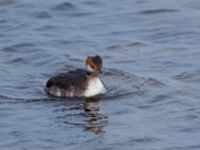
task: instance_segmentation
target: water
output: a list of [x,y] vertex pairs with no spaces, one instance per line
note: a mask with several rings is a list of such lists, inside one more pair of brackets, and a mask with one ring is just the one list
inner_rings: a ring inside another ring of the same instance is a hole
[[[200,100],[199,87],[200,79],[199,72],[200,48],[200,2],[196,0],[122,0],[103,0],[99,1],[85,0],[78,0],[74,1],[60,0],[55,1],[51,0],[0,0],[0,104],[0,148],[6,150],[62,149],[75,150],[79,149],[92,150],[120,149],[134,150],[189,150],[200,149],[199,139],[200,135]],[[47,96],[44,91],[44,87],[48,78],[56,74],[78,68],[83,68],[86,56],[100,54],[104,61],[104,71],[102,78],[107,87],[108,93],[102,97],[93,99],[57,99]]]

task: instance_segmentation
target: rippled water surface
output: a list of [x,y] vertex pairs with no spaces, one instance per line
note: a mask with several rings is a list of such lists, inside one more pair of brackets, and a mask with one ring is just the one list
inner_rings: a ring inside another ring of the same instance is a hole
[[[80,149],[91,150],[176,150],[196,150],[200,149],[200,68],[200,1],[194,0],[116,0],[78,0],[74,1],[60,0],[0,0],[0,133],[0,147],[4,150],[49,150],[53,149],[74,150]],[[108,93],[101,97],[93,99],[57,99],[46,95],[43,89],[48,78],[58,73],[65,72],[77,68],[84,68],[84,61],[86,56],[100,54],[104,61],[104,72],[101,78],[107,87]]]

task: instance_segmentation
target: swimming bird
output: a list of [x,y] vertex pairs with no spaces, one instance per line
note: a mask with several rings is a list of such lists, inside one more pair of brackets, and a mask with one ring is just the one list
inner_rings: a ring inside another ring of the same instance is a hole
[[97,95],[106,93],[106,89],[103,83],[100,79],[99,76],[102,72],[103,61],[99,55],[93,56],[95,57],[89,56],[87,57],[85,62],[86,64],[86,70],[82,69],[73,70],[66,73],[62,73],[52,77],[47,81],[46,86],[46,93],[57,97],[92,97]]

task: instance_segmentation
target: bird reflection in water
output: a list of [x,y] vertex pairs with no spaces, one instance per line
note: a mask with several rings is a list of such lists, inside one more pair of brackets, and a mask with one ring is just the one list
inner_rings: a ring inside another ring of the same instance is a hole
[[65,103],[63,106],[63,102],[61,105],[56,105],[57,109],[55,111],[60,115],[56,117],[58,121],[62,123],[79,127],[83,128],[85,131],[89,131],[95,133],[95,134],[99,134],[104,132],[103,128],[104,128],[107,122],[107,116],[102,114],[101,111],[101,109],[100,98],[87,98],[86,100],[85,98],[84,104],[82,100],[81,103],[77,102],[73,103]]
[[98,134],[103,132],[103,128],[107,122],[107,117],[101,114],[100,115],[100,110],[101,106],[99,100],[99,98],[89,98],[91,99],[86,99],[84,106],[84,111],[85,109],[84,113],[85,117],[89,118],[86,120],[87,124],[85,124],[84,129],[88,131],[94,132],[94,133]]

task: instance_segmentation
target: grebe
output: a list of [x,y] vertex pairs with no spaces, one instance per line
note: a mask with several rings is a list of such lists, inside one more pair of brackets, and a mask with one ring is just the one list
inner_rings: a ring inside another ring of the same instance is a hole
[[101,57],[97,55],[96,57],[88,56],[86,59],[86,70],[82,69],[73,70],[66,73],[62,73],[51,78],[47,81],[46,88],[46,92],[51,95],[59,97],[92,97],[97,95],[106,93],[106,89],[105,89],[104,85],[98,76],[102,73],[102,61]]

